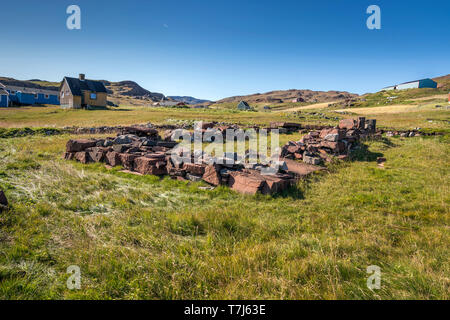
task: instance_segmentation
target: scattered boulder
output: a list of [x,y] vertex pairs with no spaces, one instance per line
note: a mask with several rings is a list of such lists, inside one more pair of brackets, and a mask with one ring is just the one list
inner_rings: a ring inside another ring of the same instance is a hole
[[106,153],[106,158],[105,156],[106,163],[113,167],[120,165],[121,165],[121,159],[118,152],[112,151]]
[[183,169],[187,172],[195,175],[202,176],[204,175],[206,166],[201,164],[185,163],[184,162]]
[[203,178],[204,181],[210,184],[215,186],[219,185],[221,181],[220,170],[220,166],[218,165],[212,164],[214,165],[210,165],[206,166],[205,171],[202,178]]
[[69,140],[66,145],[66,151],[69,152],[78,152],[83,151],[88,148],[96,146],[96,140],[80,139],[76,139],[74,140]]
[[344,119],[339,122],[339,128],[341,129],[345,129],[349,130],[356,129],[357,125],[355,120],[353,119]]
[[313,165],[318,165],[322,162],[320,158],[318,157],[317,157],[306,155],[303,156],[303,161],[308,164]]
[[128,144],[132,143],[133,140],[127,135],[120,135],[113,140],[113,144],[118,145]]
[[75,159],[80,162],[84,164],[86,164],[92,161],[90,157],[88,152],[82,151],[80,152],[76,152],[74,156]]
[[133,154],[125,153],[120,153],[119,155],[121,164],[124,168],[124,169],[132,171],[134,167],[134,161],[138,156]]
[[159,175],[163,175],[167,174],[167,170],[165,164],[165,162],[157,158],[139,157],[134,160],[134,170],[142,174]]
[[266,184],[265,180],[259,175],[252,175],[248,173],[238,171],[230,172],[228,185],[232,189],[240,193],[253,195],[257,193],[258,191],[262,191],[263,188]]

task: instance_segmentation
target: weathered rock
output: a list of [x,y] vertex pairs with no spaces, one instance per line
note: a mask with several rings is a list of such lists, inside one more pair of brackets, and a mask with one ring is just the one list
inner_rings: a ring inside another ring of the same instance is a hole
[[194,175],[195,174],[186,173],[186,178],[191,181],[195,182],[199,182],[202,181],[202,176]]
[[303,161],[308,164],[313,165],[317,165],[321,163],[321,159],[320,158],[307,155],[304,155],[303,157]]
[[144,126],[134,125],[136,126],[124,127],[121,134],[125,135],[141,137],[155,137],[158,135],[158,131],[156,129],[145,126]]
[[88,148],[96,146],[96,140],[80,139],[72,139],[67,142],[66,147],[66,151],[69,152],[78,152],[83,151]]
[[104,147],[108,147],[113,146],[113,141],[108,139],[104,141],[103,145]]
[[216,165],[208,165],[205,169],[205,171],[202,177],[204,181],[215,186],[219,185],[220,183],[221,177],[219,171],[220,173],[220,166]]
[[178,143],[179,142],[169,141],[158,141],[156,144],[157,146],[169,148],[174,148]]
[[74,156],[75,159],[84,164],[86,164],[92,161],[90,157],[88,152],[82,151],[80,152],[76,152]]
[[134,160],[139,156],[135,155],[126,153],[124,153],[119,154],[119,155],[122,166],[127,170],[133,170],[134,166]]
[[120,157],[118,152],[112,151],[108,152],[107,152],[105,156],[106,163],[114,167],[122,164],[121,161]]
[[278,193],[286,189],[290,186],[295,182],[295,179],[288,175],[276,174],[278,175],[272,175],[262,176],[265,180],[266,184],[264,184],[261,190],[262,195],[263,194],[273,194]]
[[132,146],[130,145],[116,144],[115,143],[112,147],[114,151],[118,153],[122,153],[124,152]]
[[128,144],[132,143],[133,140],[131,139],[129,135],[120,135],[113,140],[113,144]]
[[369,119],[365,121],[365,124],[364,128],[371,133],[375,133],[376,129],[376,119]]
[[142,174],[161,175],[167,174],[167,170],[165,166],[165,162],[163,162],[157,159],[144,157],[139,157],[134,160],[134,170]]
[[106,154],[109,150],[109,148],[101,147],[93,147],[91,151],[89,151],[89,155],[91,159],[95,162],[102,162],[105,160],[105,156]]
[[184,163],[183,168],[185,170],[189,173],[196,175],[202,176],[205,172],[205,168],[206,166],[202,164],[186,163]]
[[357,124],[355,120],[353,119],[344,119],[339,122],[339,128],[342,129],[346,129],[348,130],[355,129]]
[[75,155],[75,153],[71,152],[66,152],[63,157],[66,160],[73,160]]
[[265,187],[266,183],[265,179],[260,175],[255,175],[243,172],[237,171],[231,171],[229,177],[228,184],[230,188],[236,191],[241,193],[253,195],[260,191]]
[[365,117],[358,117],[357,122],[357,128],[360,129],[364,129],[365,127],[366,120]]
[[307,164],[303,162],[299,162],[297,161],[284,158],[281,159],[285,161],[288,167],[288,172],[294,174],[298,176],[305,176],[311,173],[319,170],[323,170],[323,168],[321,167],[316,166]]

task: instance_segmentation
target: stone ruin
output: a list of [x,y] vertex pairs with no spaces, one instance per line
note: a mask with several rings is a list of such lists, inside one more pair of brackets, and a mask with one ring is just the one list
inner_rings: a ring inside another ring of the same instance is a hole
[[356,120],[352,119],[345,119],[340,121],[338,126],[333,128],[324,128],[320,130],[313,130],[301,138],[299,142],[290,141],[282,148],[281,155],[282,157],[290,159],[302,160],[306,163],[314,165],[318,165],[324,161],[331,162],[333,158],[344,160],[348,159],[349,153],[359,140],[364,139],[370,136],[382,136],[376,130],[376,120],[372,119],[366,120],[365,117],[360,117]]
[[[156,129],[143,126],[124,127],[122,131],[115,138],[97,139],[76,139],[67,141],[64,159],[78,161],[82,163],[102,162],[108,167],[122,166],[124,171],[142,175],[170,176],[171,178],[183,181],[203,181],[213,186],[225,185],[238,192],[246,194],[273,194],[281,192],[313,172],[325,169],[319,165],[323,159],[328,160],[333,156],[342,159],[346,158],[350,150],[360,138],[375,133],[375,120],[366,120],[360,117],[357,121],[350,119],[342,120],[337,128],[322,129],[321,131],[311,131],[298,142],[291,141],[283,147],[275,172],[266,175],[264,170],[269,168],[268,164],[250,164],[240,159],[236,153],[224,154],[224,158],[220,161],[207,155],[194,153],[181,157],[173,157],[173,152],[178,144],[173,138],[173,132],[169,131],[164,133],[164,138],[160,137]],[[228,127],[213,128],[213,124],[203,123],[199,130],[203,133],[213,130],[219,130],[223,135]],[[246,158],[251,156],[252,151],[247,150]],[[290,128],[300,128],[289,124]]]

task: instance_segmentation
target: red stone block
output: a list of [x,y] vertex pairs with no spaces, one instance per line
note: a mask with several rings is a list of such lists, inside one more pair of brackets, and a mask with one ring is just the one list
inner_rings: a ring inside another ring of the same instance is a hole
[[106,163],[113,167],[116,166],[121,165],[121,160],[119,155],[120,154],[114,151],[109,151],[111,152],[107,152],[105,157]]
[[220,184],[220,182],[221,178],[219,173],[220,169],[220,167],[216,165],[209,165],[205,168],[205,172],[202,177],[204,181],[212,185],[216,186]]
[[96,145],[96,140],[80,139],[76,139],[74,140],[69,140],[66,145],[66,151],[69,152],[78,152],[83,151],[88,148],[91,147],[95,147]]
[[154,162],[154,159],[149,158],[145,157],[139,157],[134,160],[134,170],[142,174],[158,175],[162,175],[167,174],[167,170],[164,162]]
[[197,175],[203,175],[205,172],[205,165],[200,164],[186,163],[183,165],[183,169],[192,174]]
[[355,129],[357,124],[355,120],[353,119],[344,119],[339,122],[339,128],[342,129],[346,129],[348,130]]
[[266,184],[266,181],[259,175],[252,175],[248,173],[235,171],[230,173],[228,183],[229,187],[234,190],[241,193],[254,195],[259,191],[261,191]]
[[134,161],[138,156],[131,154],[124,153],[120,153],[119,155],[122,166],[127,170],[133,170],[134,165]]
[[76,152],[74,156],[75,159],[84,164],[91,162],[93,161],[91,159],[88,152],[80,151],[82,152]]

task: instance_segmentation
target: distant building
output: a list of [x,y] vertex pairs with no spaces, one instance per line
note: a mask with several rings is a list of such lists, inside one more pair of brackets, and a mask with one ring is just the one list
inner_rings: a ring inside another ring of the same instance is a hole
[[391,90],[401,90],[417,88],[437,88],[437,82],[436,82],[431,79],[427,78],[425,79],[417,80],[403,83],[383,88],[382,90],[386,91]]
[[27,105],[46,104],[59,105],[58,92],[59,91],[47,89],[38,85],[28,82],[16,80],[2,80],[0,83],[0,88],[8,93],[8,106],[15,105]]
[[237,109],[240,110],[251,110],[251,108],[247,102],[243,101],[242,101],[237,105]]
[[76,109],[90,107],[106,107],[107,103],[107,91],[104,85],[101,81],[91,80],[85,79],[85,74],[80,74],[78,78],[64,77],[64,78],[60,86],[60,96],[61,106],[64,108],[71,108]]
[[300,97],[299,97],[298,98],[294,98],[292,101],[292,103],[298,103],[306,101],[302,98]]
[[8,107],[9,105],[9,92],[4,89],[0,88],[0,107]]

